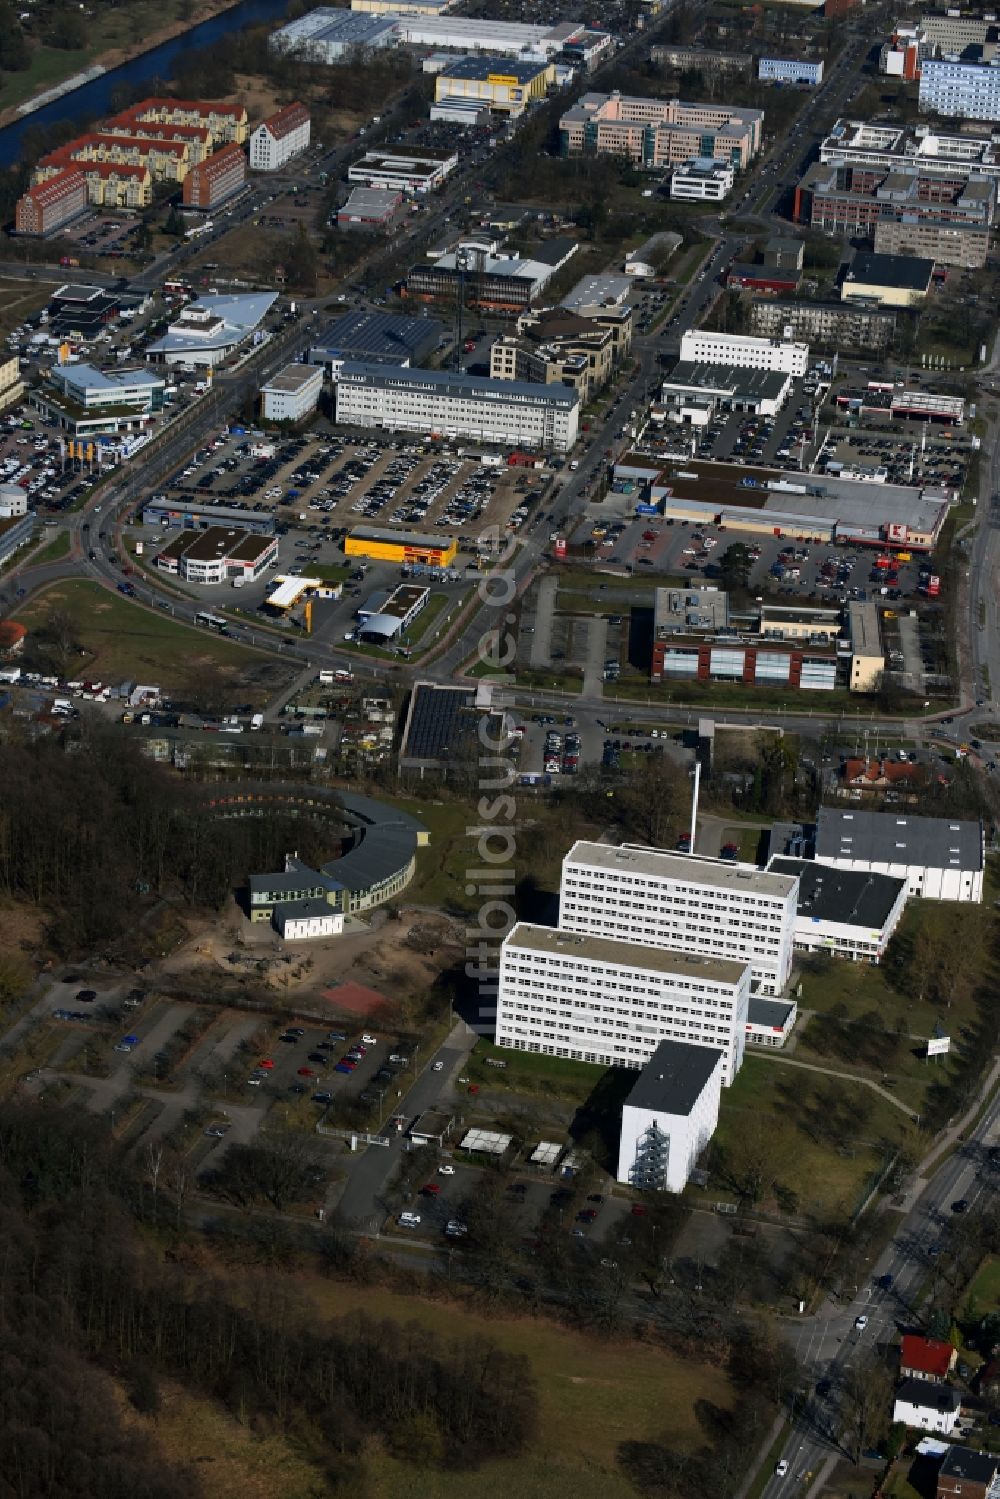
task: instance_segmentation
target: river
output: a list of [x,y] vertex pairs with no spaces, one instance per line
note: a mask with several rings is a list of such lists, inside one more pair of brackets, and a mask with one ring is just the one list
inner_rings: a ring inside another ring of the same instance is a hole
[[113,110],[113,94],[122,87],[170,77],[176,60],[186,50],[211,45],[250,25],[281,19],[286,11],[288,0],[242,0],[236,6],[109,71],[0,130],[0,166],[10,166],[18,161],[25,131],[37,125],[49,125],[63,120],[108,114]]

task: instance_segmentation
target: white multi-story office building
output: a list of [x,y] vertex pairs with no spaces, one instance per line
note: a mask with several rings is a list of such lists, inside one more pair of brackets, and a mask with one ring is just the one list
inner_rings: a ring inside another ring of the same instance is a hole
[[271,421],[300,421],[317,408],[322,389],[323,367],[311,364],[291,364],[275,374],[261,389],[261,407],[263,419]]
[[676,167],[670,177],[670,199],[681,201],[722,201],[731,190],[735,180],[735,168],[729,163],[709,158],[697,157]]
[[519,923],[503,942],[500,959],[496,1035],[497,1045],[611,1066],[642,1068],[663,1040],[719,1049],[722,1055],[721,1083],[730,1084],[741,1066],[745,1044],[751,976],[749,962],[686,953],[664,947]]
[[682,335],[680,358],[682,362],[723,365],[733,369],[753,369],[784,373],[794,378],[803,377],[807,372],[809,360],[809,346],[804,343],[733,334],[711,332],[700,329],[690,329]]
[[566,452],[577,439],[580,399],[577,392],[558,385],[540,385],[416,369],[395,368],[372,363],[344,361],[336,381],[336,421],[399,432],[440,433],[450,439],[459,437],[511,446]]
[[838,869],[867,871],[906,880],[907,896],[975,903],[982,903],[985,850],[983,823],[956,819],[926,817],[893,812],[884,813],[823,807],[819,810],[814,853],[817,862]]
[[758,81],[777,82],[817,86],[823,81],[824,65],[822,61],[810,61],[761,57],[758,63]]
[[682,1192],[700,1155],[716,1130],[720,1108],[722,1055],[716,1048],[683,1046],[667,1040],[657,1048],[623,1105],[617,1180],[638,1189]]
[[919,106],[922,111],[942,116],[1000,122],[1000,61],[989,64],[943,60],[926,60],[921,67],[919,91]]
[[693,955],[750,964],[754,991],[775,996],[783,991],[791,974],[799,882],[796,876],[763,872],[752,866],[631,845],[616,847],[579,840],[564,858],[560,894],[560,926],[568,931],[671,949]]

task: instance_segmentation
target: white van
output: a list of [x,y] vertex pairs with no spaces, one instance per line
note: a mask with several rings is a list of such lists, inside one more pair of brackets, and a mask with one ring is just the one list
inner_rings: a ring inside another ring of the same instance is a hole
[[421,1222],[421,1215],[408,1212],[402,1212],[399,1216],[398,1222],[400,1226],[410,1228],[415,1228],[419,1226]]

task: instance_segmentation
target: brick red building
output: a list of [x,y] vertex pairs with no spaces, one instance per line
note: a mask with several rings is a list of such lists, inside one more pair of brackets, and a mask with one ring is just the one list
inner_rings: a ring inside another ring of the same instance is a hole
[[650,682],[683,686],[684,682],[738,681],[745,685],[758,685],[796,690],[832,690],[836,685],[837,654],[835,647],[811,645],[807,642],[771,640],[700,639],[689,636],[671,636],[653,641],[650,669]]
[[225,201],[242,188],[247,179],[247,157],[240,145],[232,144],[218,151],[188,173],[183,186],[183,203],[185,207],[210,210]]
[[82,172],[73,168],[65,168],[44,182],[30,189],[18,200],[15,213],[15,226],[17,234],[32,235],[45,235],[76,218],[87,207],[88,193],[86,180]]
[[746,264],[733,262],[726,274],[726,286],[749,290],[766,295],[789,295],[798,292],[802,277],[801,269],[782,269],[767,265]]

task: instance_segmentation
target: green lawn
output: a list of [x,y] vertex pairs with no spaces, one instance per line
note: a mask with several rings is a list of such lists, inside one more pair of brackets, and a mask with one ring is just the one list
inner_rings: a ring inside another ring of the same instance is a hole
[[[9,109],[83,71],[101,54],[112,49],[144,50],[156,45],[157,39],[188,12],[188,0],[129,0],[129,4],[120,8],[102,7],[87,17],[87,46],[78,49],[56,48],[43,45],[32,50],[30,66],[23,71],[5,74],[0,92],[0,110]],[[192,24],[203,17],[203,8],[195,1],[187,24]]]
[[55,49],[40,47],[32,53],[30,66],[22,72],[6,74],[0,92],[0,111],[14,107],[85,69],[96,55],[96,47],[74,50]]
[[1000,1310],[1000,1257],[990,1256],[983,1263],[967,1289],[965,1302],[975,1307],[975,1316],[979,1317]]
[[58,561],[69,555],[71,548],[71,539],[69,531],[65,529],[59,529],[42,549],[32,555],[31,561],[33,566]]
[[682,1360],[653,1346],[576,1333],[543,1320],[474,1312],[457,1303],[444,1305],[417,1297],[311,1277],[299,1283],[323,1315],[367,1315],[420,1325],[452,1337],[489,1338],[505,1349],[528,1357],[539,1390],[539,1430],[531,1449],[521,1457],[491,1461],[471,1473],[424,1470],[384,1457],[373,1458],[371,1492],[375,1499],[470,1499],[634,1499],[635,1490],[619,1475],[615,1449],[624,1440],[655,1440],[684,1454],[705,1441],[693,1408],[699,1399],[727,1407],[732,1397],[726,1376],[719,1368]]
[[[854,1209],[865,1185],[885,1157],[884,1143],[893,1146],[909,1135],[912,1127],[902,1113],[868,1087],[796,1068],[756,1052],[748,1052],[734,1084],[723,1091],[720,1120],[714,1141],[723,1149],[738,1150],[757,1122],[773,1116],[774,1128],[770,1141],[777,1183],[796,1195],[800,1212]],[[726,1183],[714,1177],[706,1191],[709,1200],[714,1200]]]
[[408,902],[471,911],[476,908],[476,900],[465,892],[469,881],[466,870],[479,865],[474,838],[470,837],[468,830],[476,821],[474,809],[461,802],[426,802],[421,800],[390,798],[391,802],[421,820],[430,830],[430,847],[417,854],[417,871],[403,898]]
[[440,592],[433,592],[426,605],[403,636],[400,643],[411,648],[421,643],[429,643],[433,636],[431,627],[447,608],[449,601],[448,595]]
[[[590,1063],[500,1048],[485,1040],[479,1040],[468,1061],[466,1072],[473,1082],[495,1089],[500,1088],[562,1097],[583,1103],[591,1094],[608,1069]],[[504,1061],[507,1065],[501,1069],[487,1065],[487,1059]]]
[[173,693],[195,689],[208,672],[231,678],[234,684],[267,664],[267,658],[258,652],[178,622],[164,614],[139,606],[127,598],[90,581],[74,579],[50,585],[18,611],[17,617],[30,631],[40,629],[56,613],[69,617],[83,654],[74,670],[82,676],[111,682],[127,678],[154,682]]

